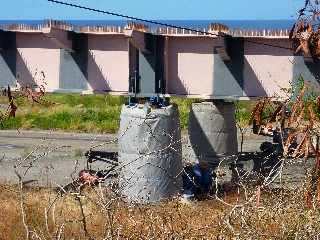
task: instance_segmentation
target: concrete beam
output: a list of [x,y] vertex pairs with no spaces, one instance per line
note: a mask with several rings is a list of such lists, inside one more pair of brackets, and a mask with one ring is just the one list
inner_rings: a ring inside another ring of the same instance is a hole
[[4,46],[5,32],[6,31],[0,30],[0,51],[3,50]]
[[71,51],[73,51],[72,46],[72,38],[68,37],[70,36],[70,32],[65,30],[49,27],[47,28],[43,28],[42,31],[48,38],[56,44],[59,48]]
[[128,37],[131,44],[141,52],[146,53],[150,53],[150,52],[146,47],[145,35],[146,33],[134,30],[124,30],[124,35]]
[[231,58],[227,52],[227,48],[225,43],[225,39],[221,37],[218,37],[215,42],[216,44],[215,49],[215,53],[216,53],[221,57],[222,61],[231,61]]

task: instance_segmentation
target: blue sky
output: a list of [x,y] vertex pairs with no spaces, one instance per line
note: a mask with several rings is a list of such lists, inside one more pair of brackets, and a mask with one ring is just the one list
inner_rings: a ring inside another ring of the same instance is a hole
[[[85,5],[92,7],[110,11],[114,11],[129,15],[151,19],[232,19],[289,19],[293,17],[297,9],[302,6],[304,0],[62,0],[67,2]],[[50,18],[55,19],[117,19],[117,18],[96,13],[91,13],[83,10],[79,10],[60,6],[47,2],[47,0],[1,0],[0,19],[46,19]]]

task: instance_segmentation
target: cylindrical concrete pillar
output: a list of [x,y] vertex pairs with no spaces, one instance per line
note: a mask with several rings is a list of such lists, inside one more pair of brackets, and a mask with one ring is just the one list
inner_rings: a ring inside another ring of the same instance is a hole
[[121,116],[119,135],[119,161],[120,171],[119,186],[122,193],[129,201],[138,202],[156,202],[168,198],[177,194],[182,190],[182,177],[181,134],[178,107],[172,106],[154,109],[148,106],[134,107],[123,106]]
[[231,103],[220,101],[214,102],[204,102],[192,104],[190,112],[188,132],[189,132],[189,138],[192,151],[194,156],[198,162],[204,161],[209,163],[215,165],[225,157],[236,154],[238,151],[236,122],[235,117],[235,107],[233,103]]

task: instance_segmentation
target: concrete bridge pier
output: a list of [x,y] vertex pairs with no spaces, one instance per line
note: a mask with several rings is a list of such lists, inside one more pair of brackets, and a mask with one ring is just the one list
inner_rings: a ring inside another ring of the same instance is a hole
[[156,202],[176,195],[182,191],[182,174],[181,134],[178,108],[174,105],[158,108],[153,108],[147,105],[137,105],[133,107],[127,106],[123,106],[120,119],[119,140],[118,138],[119,148],[119,164],[120,174],[119,182],[120,192],[128,201],[141,203]]
[[235,107],[234,103],[220,100],[215,100],[213,101],[207,101],[199,103],[193,103],[190,110],[189,123],[188,129],[189,137],[188,142],[189,140],[189,157],[197,162],[206,162],[213,166],[217,166],[220,161],[227,159],[238,152],[237,133],[235,114]]

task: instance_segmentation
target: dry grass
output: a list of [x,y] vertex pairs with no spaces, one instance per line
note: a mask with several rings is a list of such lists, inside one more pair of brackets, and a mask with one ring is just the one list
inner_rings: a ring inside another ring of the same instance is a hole
[[[45,211],[57,196],[55,191],[47,189],[24,189],[24,208],[26,216],[26,222],[31,233],[29,238],[34,240],[36,235],[42,239],[59,239],[57,235],[61,234],[60,239],[105,239],[144,239],[232,239],[236,237],[240,239],[292,239],[299,238],[310,239],[320,234],[320,225],[319,221],[320,213],[317,207],[313,210],[306,210],[302,193],[296,192],[288,192],[280,191],[264,192],[262,196],[262,203],[258,209],[255,205],[255,201],[245,206],[232,207],[215,200],[208,200],[188,205],[181,204],[177,199],[165,203],[145,205],[129,205],[117,200],[109,199],[107,191],[103,190],[106,205],[101,205],[101,196],[97,189],[86,189],[81,200],[86,218],[86,226],[88,234],[85,233],[79,203],[73,195],[59,196],[48,212],[48,225],[46,225]],[[22,219],[20,203],[20,193],[18,187],[5,185],[0,187],[0,240],[25,239],[26,234]],[[232,191],[225,194],[223,198],[226,202],[234,204],[244,201],[236,192]]]

